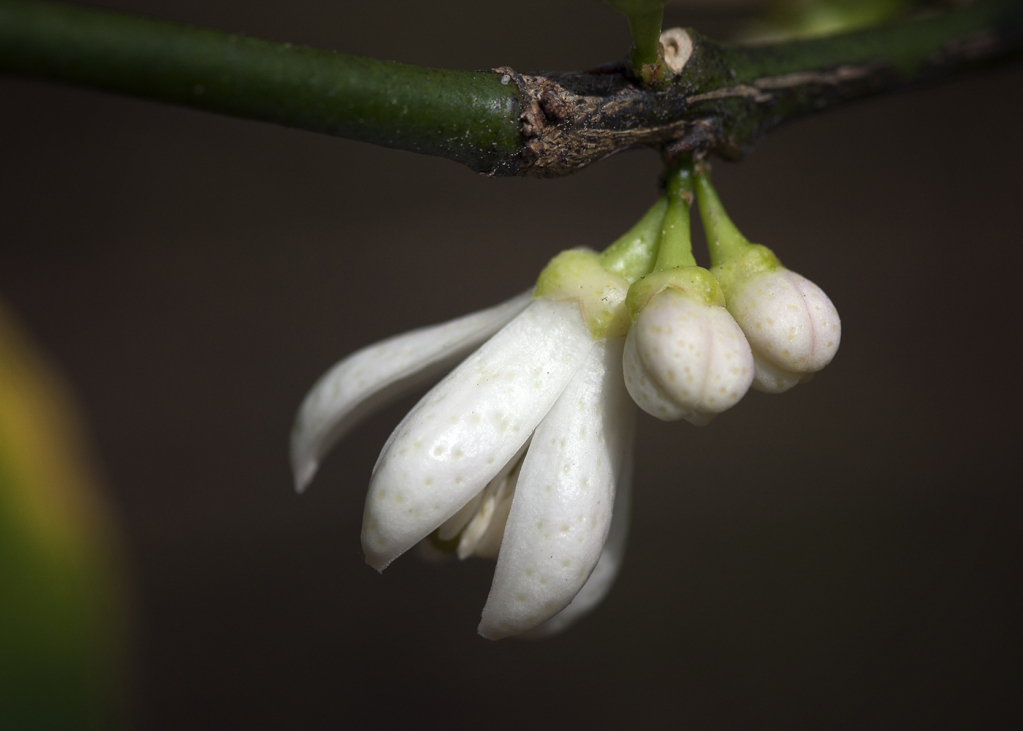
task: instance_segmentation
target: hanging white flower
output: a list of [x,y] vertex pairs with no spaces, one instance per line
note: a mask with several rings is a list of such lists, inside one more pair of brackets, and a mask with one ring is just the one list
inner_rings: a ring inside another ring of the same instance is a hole
[[[292,438],[292,462],[299,491],[311,480],[324,453],[361,417],[487,340],[419,401],[388,438],[373,471],[363,519],[363,546],[368,564],[379,570],[438,529],[441,540],[458,540],[458,555],[498,556],[495,576],[479,630],[486,637],[495,639],[532,630],[540,634],[559,628],[601,599],[614,576],[623,547],[624,527],[616,528],[615,555],[601,558],[612,521],[612,506],[628,497],[616,489],[625,480],[635,412],[624,386],[621,369],[626,281],[604,270],[590,252],[565,252],[542,274],[535,300],[523,296],[476,315],[393,338],[348,356],[316,384],[300,408]],[[562,621],[543,624],[570,606]]]

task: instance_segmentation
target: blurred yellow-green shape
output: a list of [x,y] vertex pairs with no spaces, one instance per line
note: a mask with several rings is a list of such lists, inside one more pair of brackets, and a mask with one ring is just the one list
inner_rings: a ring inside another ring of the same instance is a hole
[[84,729],[120,727],[124,722],[123,689],[124,594],[113,526],[96,489],[96,481],[74,405],[63,383],[35,349],[0,300],[0,729]]

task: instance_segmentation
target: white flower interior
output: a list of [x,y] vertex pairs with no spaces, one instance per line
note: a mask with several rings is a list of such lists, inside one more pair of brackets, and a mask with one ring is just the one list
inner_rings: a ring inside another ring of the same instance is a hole
[[[622,558],[628,517],[628,466],[635,409],[625,390],[621,371],[623,338],[595,341],[592,323],[586,324],[577,300],[554,301],[544,296],[528,304],[526,295],[479,314],[391,339],[347,357],[318,382],[301,407],[293,435],[292,456],[299,491],[310,481],[324,452],[360,417],[433,374],[508,322],[424,397],[392,433],[374,468],[363,521],[363,545],[368,563],[378,570],[435,530],[442,541],[457,541],[457,555],[497,558],[495,577],[479,630],[491,639],[527,632],[539,637],[557,632],[594,607],[609,590]],[[624,309],[619,296],[609,310],[609,323]]]
[[529,445],[529,440],[482,491],[437,529],[438,538],[443,542],[459,538],[456,552],[459,558],[463,560],[471,556],[493,559],[497,558],[523,458]]

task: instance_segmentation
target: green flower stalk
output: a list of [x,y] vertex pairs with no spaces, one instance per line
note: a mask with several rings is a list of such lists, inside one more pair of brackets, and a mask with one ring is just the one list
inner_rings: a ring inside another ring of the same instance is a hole
[[656,262],[662,224],[669,205],[668,198],[662,195],[657,201],[631,229],[621,236],[600,254],[600,262],[605,269],[626,279],[630,284],[652,271]]
[[630,57],[633,73],[647,86],[657,83],[662,76],[664,61],[663,50],[660,45],[660,39],[664,6],[667,0],[606,0],[608,5],[626,16],[634,42]]

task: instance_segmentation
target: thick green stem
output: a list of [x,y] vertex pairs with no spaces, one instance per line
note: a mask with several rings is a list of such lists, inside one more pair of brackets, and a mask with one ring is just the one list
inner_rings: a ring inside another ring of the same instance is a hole
[[[764,135],[785,122],[869,96],[1023,59],[1023,3],[1019,0],[978,0],[950,11],[831,38],[749,47],[718,44],[689,31],[693,52],[663,90],[643,88],[623,66],[598,73],[553,73],[526,77],[507,67],[494,73],[437,70],[367,59],[122,14],[34,0],[0,0],[0,72],[84,85],[446,157],[491,175],[563,176],[619,151],[644,146],[702,155],[711,152],[734,159],[743,155]],[[645,13],[649,3],[635,5]]]
[[509,77],[499,74],[431,69],[363,58],[130,15],[53,3],[0,0],[0,73],[35,76],[367,141],[390,147],[446,157],[486,173],[513,173],[520,144],[519,93]]

